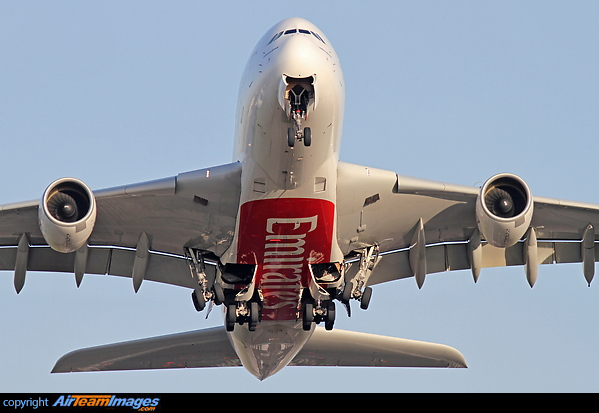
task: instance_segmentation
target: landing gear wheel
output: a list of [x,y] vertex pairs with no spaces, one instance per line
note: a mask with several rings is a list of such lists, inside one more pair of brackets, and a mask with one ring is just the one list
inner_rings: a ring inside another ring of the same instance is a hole
[[372,295],[372,288],[370,287],[366,287],[362,295],[360,303],[360,308],[365,310],[368,308]]
[[295,143],[296,137],[295,129],[291,127],[289,129],[288,127],[287,136],[288,146],[290,147],[294,147]]
[[217,283],[216,282],[213,286],[214,298],[214,304],[217,305],[221,305],[224,301],[224,293],[223,289],[221,285]]
[[196,310],[196,311],[200,312],[201,311],[205,308],[205,300],[203,294],[198,295],[196,290],[194,290],[191,295],[192,297],[192,301]]
[[327,308],[327,311],[325,319],[325,329],[329,331],[333,329],[333,327],[335,319],[335,304],[333,301],[329,301]]
[[234,329],[237,320],[236,319],[236,304],[229,304],[227,308],[226,317],[225,316],[226,331],[232,332]]
[[309,302],[305,302],[303,305],[302,316],[302,320],[303,330],[308,332],[311,328],[312,324],[314,321],[313,303]]
[[260,308],[258,303],[256,302],[251,302],[250,305],[250,318],[248,327],[249,331],[255,331],[260,319]]
[[304,135],[303,137],[304,145],[307,147],[311,146],[312,138],[311,132],[311,128],[310,127],[306,127],[305,129],[304,127]]
[[351,296],[353,288],[353,284],[350,280],[349,282],[346,282],[342,293],[341,301],[345,303],[349,303]]

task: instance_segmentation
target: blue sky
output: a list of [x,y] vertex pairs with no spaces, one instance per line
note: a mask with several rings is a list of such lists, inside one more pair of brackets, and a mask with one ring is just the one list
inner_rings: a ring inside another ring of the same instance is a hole
[[[73,175],[97,189],[169,176],[231,161],[234,121],[240,77],[251,50],[266,30],[282,19],[296,15],[312,21],[329,37],[341,60],[348,91],[341,160],[395,171],[401,174],[468,185],[480,185],[493,174],[508,171],[524,177],[534,194],[599,204],[596,167],[599,150],[599,30],[599,3],[592,1],[565,2],[551,1],[374,1],[305,1],[291,12],[278,1],[234,2],[78,1],[6,1],[0,3],[0,151],[1,204],[38,198],[53,179]],[[72,274],[29,273],[22,293],[15,294],[11,272],[0,273],[0,392],[195,392],[218,391],[257,391],[514,392],[598,392],[599,384],[598,324],[599,292],[597,285],[587,288],[580,264],[541,267],[535,288],[528,287],[522,268],[486,269],[476,285],[468,271],[430,275],[421,291],[412,278],[375,287],[370,310],[338,315],[338,328],[448,344],[462,351],[470,367],[464,370],[345,368],[288,368],[261,383],[240,368],[50,375],[54,362],[66,352],[82,347],[220,325],[220,314],[195,313],[187,289],[145,283],[136,295],[129,280],[87,275],[78,290]]]

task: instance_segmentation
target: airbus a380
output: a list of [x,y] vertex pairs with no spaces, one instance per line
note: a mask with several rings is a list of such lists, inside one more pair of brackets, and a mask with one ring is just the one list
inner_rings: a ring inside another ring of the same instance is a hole
[[470,269],[476,282],[482,267],[523,265],[530,286],[536,282],[538,264],[582,262],[584,276],[590,285],[599,253],[594,228],[599,225],[599,206],[533,196],[525,180],[507,172],[489,178],[480,189],[403,176],[390,171],[340,162],[339,156],[344,110],[344,80],[338,57],[324,33],[305,19],[291,18],[278,23],[263,36],[252,53],[241,81],[237,115],[234,162],[158,180],[95,191],[75,178],[62,178],[50,184],[40,200],[0,205],[0,269],[13,271],[16,293],[23,289],[27,271],[73,272],[78,286],[86,273],[131,277],[136,292],[145,279],[189,288],[197,311],[221,306],[225,326],[72,351],[59,359],[52,372],[98,371],[198,367],[243,366],[261,381],[288,365],[432,367],[467,367],[464,358],[458,350],[444,345],[333,329],[336,311],[351,312],[352,304],[368,309],[373,285],[412,276],[421,288],[428,273]]

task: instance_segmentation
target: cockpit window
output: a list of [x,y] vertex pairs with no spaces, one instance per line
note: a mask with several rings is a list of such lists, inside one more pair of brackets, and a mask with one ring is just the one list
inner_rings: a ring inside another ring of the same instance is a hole
[[269,42],[268,44],[270,44],[274,42],[276,40],[282,35],[283,35],[283,32],[280,32],[273,36],[273,37]]
[[268,42],[268,46],[269,45],[278,39],[283,35],[294,34],[300,32],[298,33],[309,35],[311,34],[323,43],[325,43],[323,39],[316,33],[315,32],[304,29],[287,29],[289,30],[282,31],[274,35],[272,39]]
[[315,32],[311,32],[317,39],[321,41],[321,42],[326,44],[322,38],[316,33]]

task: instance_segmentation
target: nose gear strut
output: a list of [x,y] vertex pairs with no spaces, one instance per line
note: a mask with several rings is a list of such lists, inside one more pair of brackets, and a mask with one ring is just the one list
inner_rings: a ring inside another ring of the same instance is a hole
[[312,136],[310,127],[303,127],[302,122],[308,119],[308,109],[310,101],[314,99],[314,94],[312,84],[312,78],[304,79],[297,79],[287,78],[290,82],[286,92],[286,97],[288,108],[288,118],[293,121],[293,126],[288,128],[287,138],[289,147],[294,147],[296,140],[303,140],[305,146],[311,146]]

